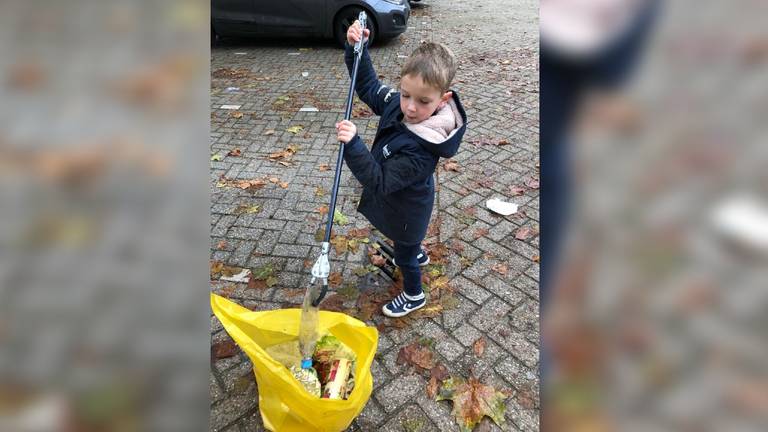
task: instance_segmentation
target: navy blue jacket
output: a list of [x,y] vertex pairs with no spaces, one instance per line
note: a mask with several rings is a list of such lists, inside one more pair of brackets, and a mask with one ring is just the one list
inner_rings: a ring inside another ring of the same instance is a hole
[[[403,114],[400,108],[400,92],[381,83],[373,67],[368,51],[364,49],[359,66],[355,89],[360,100],[367,104],[380,119],[372,147],[370,152],[357,134],[347,145],[344,152],[345,163],[364,188],[357,210],[376,228],[393,241],[405,244],[418,244],[425,238],[433,207],[435,190],[433,175],[440,157],[449,158],[456,154],[466,128],[466,114],[460,103],[457,92],[453,90],[453,99],[463,120],[461,127],[440,144],[434,144],[418,136],[405,127],[402,122]],[[354,48],[346,44],[345,60],[351,75],[354,62]]]

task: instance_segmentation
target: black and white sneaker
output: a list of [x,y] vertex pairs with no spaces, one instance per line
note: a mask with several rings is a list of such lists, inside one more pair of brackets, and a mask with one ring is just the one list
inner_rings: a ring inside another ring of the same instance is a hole
[[401,292],[397,297],[382,307],[382,311],[384,315],[395,318],[404,316],[425,306],[426,302],[426,298],[424,293],[421,293],[420,296],[414,297],[409,296],[405,292]]
[[[422,267],[428,265],[430,261],[429,257],[423,249],[422,248],[420,252],[417,256],[417,260],[420,267]],[[392,262],[396,267],[397,265],[394,258],[393,257]]]

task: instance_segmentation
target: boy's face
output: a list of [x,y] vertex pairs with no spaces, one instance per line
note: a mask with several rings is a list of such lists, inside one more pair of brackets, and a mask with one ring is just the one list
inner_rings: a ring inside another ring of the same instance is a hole
[[430,117],[437,109],[442,107],[453,96],[451,91],[443,93],[440,89],[429,85],[424,82],[421,77],[417,75],[410,74],[402,77],[400,85],[401,95],[400,101],[401,109],[404,114],[403,120],[407,123],[418,123],[423,121]]

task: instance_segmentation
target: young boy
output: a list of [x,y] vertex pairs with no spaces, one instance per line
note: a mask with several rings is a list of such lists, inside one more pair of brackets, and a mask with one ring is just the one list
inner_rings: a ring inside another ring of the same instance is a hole
[[[390,317],[402,317],[425,306],[426,298],[422,289],[420,268],[430,261],[420,246],[425,237],[433,206],[435,192],[433,175],[440,157],[449,158],[455,155],[466,128],[466,115],[457,94],[448,90],[457,68],[456,61],[451,52],[439,43],[423,43],[411,54],[401,72],[400,92],[390,88],[379,81],[366,48],[363,50],[356,82],[356,91],[359,98],[381,117],[371,150],[367,149],[358,135],[354,124],[348,120],[337,123],[338,140],[345,143],[344,159],[348,167],[363,187],[358,209],[375,227],[394,242],[394,263],[401,269],[404,291],[382,307],[383,314]],[[353,45],[365,35],[356,21],[348,30],[345,60],[351,74],[354,61]]]

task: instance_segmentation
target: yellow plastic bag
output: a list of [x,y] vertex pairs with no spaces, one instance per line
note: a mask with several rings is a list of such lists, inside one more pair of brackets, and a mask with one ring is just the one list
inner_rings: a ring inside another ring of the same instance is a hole
[[215,294],[211,294],[211,304],[212,310],[234,341],[239,345],[252,361],[259,391],[259,406],[263,422],[267,429],[278,432],[339,432],[345,430],[364,408],[372,392],[372,377],[370,368],[377,349],[378,333],[376,328],[367,326],[362,322],[345,314],[320,310],[319,316],[320,335],[328,331],[353,350],[357,356],[355,375],[355,386],[347,400],[331,400],[314,397],[307,393],[286,368],[267,354],[264,348],[297,338],[301,309],[288,309],[254,312]]

